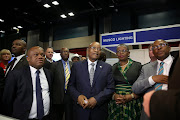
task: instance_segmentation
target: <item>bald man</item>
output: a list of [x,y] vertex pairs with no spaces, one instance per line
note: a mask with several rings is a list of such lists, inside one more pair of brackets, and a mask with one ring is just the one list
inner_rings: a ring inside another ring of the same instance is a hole
[[11,49],[12,54],[16,55],[15,56],[14,60],[9,63],[7,67],[6,74],[7,75],[9,71],[16,69],[18,69],[25,65],[28,65],[28,61],[27,63],[25,52],[26,52],[26,43],[25,41],[20,39],[17,39],[13,41]]
[[72,102],[73,102],[71,97],[70,97],[69,93],[67,89],[67,86],[71,72],[71,70],[72,62],[68,60],[69,58],[69,49],[67,48],[61,48],[60,53],[62,59],[56,62],[53,62],[50,68],[51,72],[52,70],[54,80],[53,81],[53,102],[53,110],[52,112],[53,116],[53,120],[61,120],[63,119],[63,115],[65,115],[65,120],[72,120],[73,118],[72,114],[73,114]]
[[73,106],[74,112],[73,116],[74,120],[107,120],[108,110],[108,103],[114,91],[114,82],[112,74],[112,66],[98,59],[100,55],[101,47],[99,43],[98,42],[94,42],[89,45],[88,50],[88,59],[86,60],[74,63],[72,67],[71,75],[68,86],[68,90],[74,101],[74,105]]
[[29,49],[27,59],[29,65],[27,66],[22,67],[21,69],[17,69],[10,72],[7,77],[3,96],[3,102],[5,114],[6,115],[22,120],[32,119],[47,120],[49,119],[48,116],[50,109],[50,100],[51,80],[52,80],[51,75],[49,70],[43,68],[44,61],[45,57],[43,48],[39,47],[40,46],[36,46]]
[[[139,77],[133,85],[132,87],[132,91],[136,94],[144,94],[150,91],[155,90],[167,90],[168,88],[168,80],[170,68],[172,67],[172,62],[173,64],[174,59],[170,54],[171,47],[169,46],[167,42],[161,39],[157,39],[153,44],[152,48],[154,56],[157,58],[157,61],[151,62],[147,64],[142,67],[141,73]],[[142,112],[140,120],[147,120],[149,119],[147,115],[143,112]]]

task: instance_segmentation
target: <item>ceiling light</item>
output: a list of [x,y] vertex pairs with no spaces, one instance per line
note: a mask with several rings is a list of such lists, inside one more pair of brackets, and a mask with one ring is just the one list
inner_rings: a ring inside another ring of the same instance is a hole
[[50,5],[46,4],[42,5],[47,8],[52,7]]
[[60,16],[63,18],[67,18],[67,16],[63,14]]
[[70,16],[74,16],[74,13],[71,12],[67,14]]
[[56,5],[60,5],[59,4],[57,1],[53,1],[52,4]]
[[24,28],[21,26],[17,26],[17,28]]
[[4,22],[4,20],[2,19],[0,19],[0,22]]
[[14,31],[15,30],[19,29],[17,27],[13,27]]
[[1,30],[0,32],[3,33],[4,33],[6,32]]

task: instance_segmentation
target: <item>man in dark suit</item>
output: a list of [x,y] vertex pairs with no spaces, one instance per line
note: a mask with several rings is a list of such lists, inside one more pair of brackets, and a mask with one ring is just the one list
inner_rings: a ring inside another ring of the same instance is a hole
[[179,120],[180,118],[180,82],[179,77],[180,79],[180,73],[179,75],[180,67],[180,57],[177,61],[177,62],[168,82],[168,90],[166,91],[161,90],[159,91],[153,91],[149,92],[144,95],[144,99],[143,103],[144,109],[146,113],[151,119],[152,120]]
[[9,71],[16,69],[18,69],[25,65],[29,65],[28,64],[25,53],[26,49],[26,42],[23,40],[18,39],[14,40],[12,44],[11,51],[15,56],[15,58],[9,63],[7,67],[6,74],[7,75]]
[[44,60],[45,59],[44,55],[44,51],[41,47],[37,46],[36,46],[29,49],[28,54],[27,60],[29,64],[29,66],[25,66],[20,69],[18,69],[11,71],[10,72],[7,76],[5,84],[4,92],[3,97],[3,102],[5,114],[6,115],[22,120],[32,119],[47,120],[49,119],[48,116],[50,109],[50,95],[52,78],[49,70],[43,68]]
[[94,42],[89,45],[88,52],[88,60],[77,62],[73,64],[72,71],[70,79],[68,86],[68,89],[74,101],[73,109],[74,113],[73,116],[74,120],[106,120],[108,115],[108,103],[114,91],[114,81],[112,75],[112,66],[102,61],[98,60],[100,54],[101,48],[100,44],[98,42]]
[[52,71],[54,79],[53,82],[53,113],[52,111],[53,116],[53,120],[62,120],[63,116],[64,112],[65,114],[65,120],[71,120],[73,119],[72,115],[73,113],[72,104],[72,100],[67,90],[67,83],[68,83],[71,71],[72,62],[71,62],[68,60],[69,56],[69,52],[68,48],[62,48],[60,51],[60,52],[62,59],[59,61],[52,63],[50,70]]
[[[167,84],[168,82],[168,78],[170,69],[172,66],[173,61],[173,57],[170,54],[170,47],[166,41],[159,39],[161,40],[156,40],[153,44],[153,53],[157,59],[157,61],[151,62],[147,64],[142,67],[141,73],[137,80],[136,81],[133,85],[132,87],[132,91],[136,94],[144,94],[150,91],[155,89],[156,90],[160,89],[165,90],[167,90],[168,86]],[[147,120],[149,119],[146,114],[142,110],[141,119],[142,120]],[[160,69],[162,65],[163,68],[163,71],[161,71],[162,69]],[[162,74],[159,74],[160,73]]]
[[[2,106],[2,100],[1,102],[3,93],[4,84],[1,84],[4,82],[2,82],[4,79],[4,71],[2,67],[0,67],[0,106]],[[2,114],[3,109],[0,109],[0,114]]]
[[55,61],[52,59],[54,51],[53,52],[53,48],[49,47],[48,47],[45,52],[45,57],[46,55],[44,66],[42,66],[48,69],[50,69],[51,64]]

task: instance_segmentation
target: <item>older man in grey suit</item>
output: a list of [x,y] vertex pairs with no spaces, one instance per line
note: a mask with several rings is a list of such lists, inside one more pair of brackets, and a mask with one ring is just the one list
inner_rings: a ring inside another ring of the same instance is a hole
[[[147,64],[142,67],[141,73],[139,77],[135,83],[134,83],[132,87],[132,91],[136,94],[143,94],[152,90],[158,90],[162,89],[163,90],[167,90],[167,85],[168,81],[169,71],[173,62],[173,58],[170,54],[170,49],[171,49],[167,42],[163,40],[156,40],[153,44],[153,52],[155,56],[157,59],[157,61]],[[147,120],[149,119],[146,114],[142,110],[141,120]],[[163,72],[162,70],[163,68]]]

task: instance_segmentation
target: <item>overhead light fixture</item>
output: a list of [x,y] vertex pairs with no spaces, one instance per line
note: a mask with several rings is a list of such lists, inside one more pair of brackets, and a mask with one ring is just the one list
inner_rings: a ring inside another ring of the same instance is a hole
[[4,22],[4,20],[2,19],[0,19],[0,22]]
[[71,12],[67,14],[70,16],[74,16],[74,14],[75,13]]
[[53,1],[52,4],[56,5],[60,5],[59,4],[57,1]]
[[17,28],[24,28],[21,26],[17,26]]
[[63,14],[59,16],[63,17],[61,18],[67,18],[67,16]]
[[17,27],[13,27],[14,31],[15,30],[19,29]]
[[44,4],[43,6],[47,8],[52,7],[48,4]]
[[3,33],[5,33],[5,31],[1,30],[0,32]]

